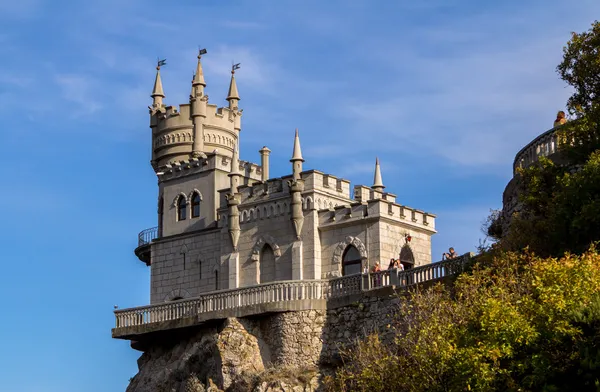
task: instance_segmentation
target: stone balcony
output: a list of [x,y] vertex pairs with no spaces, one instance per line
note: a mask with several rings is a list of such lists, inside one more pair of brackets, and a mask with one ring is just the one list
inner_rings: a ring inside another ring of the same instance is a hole
[[516,155],[513,164],[513,175],[516,174],[518,168],[526,168],[538,161],[541,156],[549,157],[553,159],[553,155],[559,151],[560,146],[566,143],[572,144],[573,140],[567,142],[566,137],[559,137],[559,131],[561,127],[560,125],[541,134],[521,149]]
[[158,238],[158,227],[153,227],[141,231],[138,235],[138,245],[134,252],[136,256],[148,266],[151,264],[150,244],[154,239]]
[[190,327],[202,324],[212,320],[220,320],[232,317],[243,317],[274,312],[332,309],[354,303],[363,295],[376,295],[385,291],[389,296],[390,290],[404,289],[419,284],[432,283],[461,272],[472,256],[470,253],[455,259],[443,261],[402,271],[394,269],[375,273],[351,275],[333,279],[282,281],[235,289],[214,291],[193,298],[134,308],[115,310],[116,325],[112,332],[113,338],[125,339],[141,342],[165,331]]

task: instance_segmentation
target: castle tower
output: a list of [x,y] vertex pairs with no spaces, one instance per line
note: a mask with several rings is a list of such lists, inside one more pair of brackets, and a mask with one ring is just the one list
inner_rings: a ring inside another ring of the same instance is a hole
[[[202,67],[201,56],[207,52],[203,49],[199,52],[191,90],[189,103],[179,105],[179,108],[163,104],[164,93],[160,73],[158,69],[152,95],[153,103],[150,109],[151,118],[150,123],[152,130],[152,165],[156,172],[164,172],[174,165],[193,159],[199,159],[206,160],[210,154],[216,154],[228,158],[233,156],[234,147],[239,144],[239,134],[241,130],[241,120],[242,110],[238,108],[240,98],[233,73],[227,97],[230,105],[221,108],[209,103],[209,99],[205,92],[206,83]],[[163,59],[157,68],[166,63]]]

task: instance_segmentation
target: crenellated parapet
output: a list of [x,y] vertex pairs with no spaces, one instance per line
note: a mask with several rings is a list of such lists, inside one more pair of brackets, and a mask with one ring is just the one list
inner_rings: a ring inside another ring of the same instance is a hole
[[[187,158],[182,160],[171,162],[161,166],[156,167],[156,171],[159,178],[159,183],[209,171],[216,170],[220,170],[224,172],[229,172],[231,167],[231,158],[223,155],[212,153],[208,153],[206,159],[196,158]],[[258,164],[246,161],[239,161],[239,169],[245,178],[246,182],[260,181],[262,175],[261,168]],[[222,206],[227,205],[223,195],[222,197],[223,202],[219,204]],[[242,185],[241,189],[245,188]]]
[[399,204],[392,201],[380,198],[363,201],[356,201],[352,203],[334,206],[329,205],[322,209],[318,209],[319,223],[319,228],[326,229],[331,226],[345,225],[368,219],[375,221],[387,221],[411,229],[432,234],[436,233],[435,226],[435,215],[424,211]]

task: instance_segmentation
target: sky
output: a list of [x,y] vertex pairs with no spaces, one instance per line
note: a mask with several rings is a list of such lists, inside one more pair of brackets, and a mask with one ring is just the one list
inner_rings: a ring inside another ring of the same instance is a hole
[[232,60],[242,65],[236,76],[244,113],[240,149],[241,159],[260,163],[259,149],[266,144],[271,150],[271,176],[290,174],[294,129],[299,128],[306,170],[316,169],[366,185],[372,185],[375,156],[380,158],[384,184],[399,203],[437,214],[432,250],[434,260],[451,245],[460,253],[474,251],[484,236],[479,228],[491,209],[500,208],[503,189],[511,177],[514,153],[549,127],[571,92],[554,71],[572,31],[586,31],[600,11],[598,0],[559,1],[545,0],[488,2],[448,0],[408,1],[359,0],[337,1],[183,1],[174,2],[109,0],[90,2],[26,0],[0,0],[0,116],[0,166],[6,169],[0,182],[0,242],[0,297],[4,298],[0,331],[0,383],[3,391],[36,392],[86,392],[123,391],[136,372],[139,354],[125,341],[111,339],[110,330],[114,325],[113,304],[122,308],[149,304],[149,269],[133,255],[139,231],[156,225],[156,179],[150,165],[150,135],[148,111],[157,57],[168,59],[161,72],[167,105],[187,103],[199,45],[209,50],[203,62],[209,100],[224,106]]

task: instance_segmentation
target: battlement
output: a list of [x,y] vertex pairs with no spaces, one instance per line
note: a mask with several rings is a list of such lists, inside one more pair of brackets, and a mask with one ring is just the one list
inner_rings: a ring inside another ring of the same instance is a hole
[[305,182],[305,190],[312,190],[324,192],[328,194],[346,199],[350,199],[350,181],[345,179],[341,178],[316,170],[302,172],[302,178]]
[[[231,168],[231,158],[220,154],[211,153],[205,158],[189,158],[167,164],[157,167],[157,174],[159,177],[159,182],[163,182],[183,177],[192,174],[196,174],[213,170],[220,170],[226,172],[230,172]],[[260,181],[262,171],[262,167],[258,164],[247,161],[239,161],[239,169],[247,181]]]
[[319,220],[319,226],[324,228],[333,224],[348,223],[368,218],[377,219],[384,219],[398,223],[418,230],[427,232],[432,234],[436,232],[435,227],[435,215],[429,213],[380,198],[375,198],[370,200],[353,202],[348,204],[331,207],[331,206],[318,210]]

